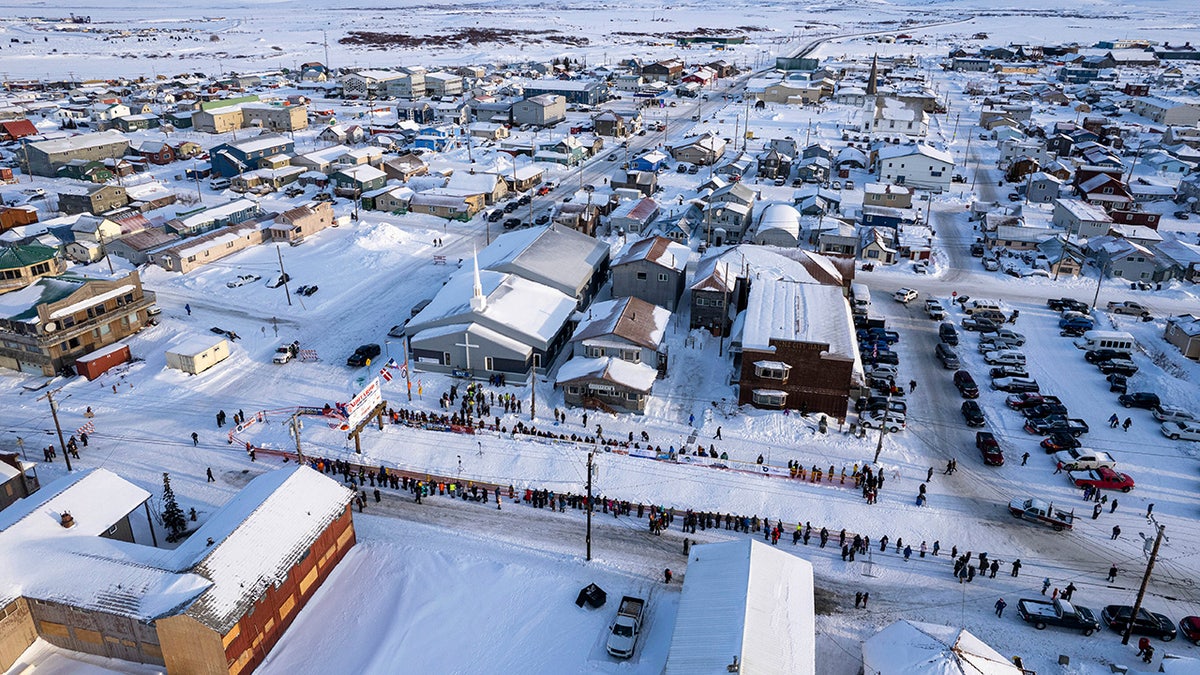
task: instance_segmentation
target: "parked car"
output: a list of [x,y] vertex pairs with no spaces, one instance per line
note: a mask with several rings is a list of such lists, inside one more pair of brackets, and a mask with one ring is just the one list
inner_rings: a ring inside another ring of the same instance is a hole
[[982,410],[977,401],[973,400],[967,400],[962,403],[960,410],[966,424],[970,427],[980,427],[985,425],[986,420]]
[[1057,626],[1079,631],[1085,636],[1090,636],[1101,626],[1091,609],[1075,605],[1059,598],[1049,600],[1029,599],[1023,598],[1018,601],[1017,613],[1022,620],[1032,625],[1038,630],[1043,630],[1049,625]]
[[1080,337],[1086,334],[1090,330],[1087,326],[1081,325],[1073,325],[1065,327],[1060,330],[1060,336],[1067,337]]
[[1006,398],[1006,404],[1010,407],[1018,410],[1045,404],[1061,404],[1061,400],[1055,396],[1029,392],[1011,395]]
[[893,351],[879,350],[881,351],[861,352],[861,358],[864,364],[877,364],[881,363],[895,365],[899,365],[899,355]]
[[1053,432],[1046,438],[1041,441],[1040,445],[1047,453],[1056,452],[1080,447],[1081,443],[1076,437],[1069,433],[1061,431]]
[[1197,418],[1193,413],[1185,409],[1179,407],[1168,405],[1164,405],[1156,408],[1151,412],[1154,418],[1160,421],[1196,422]]
[[1118,472],[1111,468],[1099,468],[1080,472],[1068,471],[1068,478],[1078,489],[1090,486],[1097,489],[1119,490],[1126,493],[1130,492],[1135,486],[1134,480],[1127,474]]
[[1094,322],[1090,318],[1084,317],[1074,317],[1070,318],[1059,319],[1059,328],[1062,330],[1070,329],[1073,331],[1081,329],[1080,335],[1087,331],[1093,330],[1094,326]]
[[1200,647],[1200,616],[1187,616],[1180,620],[1179,625],[1179,631],[1186,639],[1191,641]]
[[960,324],[963,329],[968,331],[983,332],[995,331],[999,324],[989,319],[972,316],[969,316],[962,319]]
[[1051,416],[1037,419],[1027,419],[1024,428],[1027,432],[1042,435],[1051,435],[1057,432],[1061,432],[1069,434],[1077,438],[1090,430],[1085,420],[1074,418],[1065,418],[1058,416]]
[[1129,353],[1112,349],[1105,348],[1092,350],[1085,352],[1084,357],[1088,363],[1097,364],[1114,359],[1129,359]]
[[1026,340],[1025,336],[1008,328],[999,328],[995,331],[989,332],[981,334],[981,339],[1001,340],[1013,344],[1017,346],[1021,346],[1025,344]]
[[887,409],[894,413],[902,416],[906,415],[907,409],[906,401],[901,398],[896,398],[888,396],[870,396],[866,397],[859,397],[855,402],[855,411],[860,413],[868,411],[881,410]]
[[1034,392],[1039,391],[1040,387],[1036,380],[1032,378],[1022,377],[1007,377],[1003,378],[998,378],[992,381],[991,388],[997,390],[1008,392]]
[[939,342],[935,348],[935,357],[941,362],[944,369],[951,370],[958,370],[961,366],[960,360],[952,347],[943,342]]
[[885,426],[888,432],[895,433],[905,428],[906,424],[906,419],[904,415],[900,415],[886,410],[874,410],[861,413],[859,417],[859,424],[864,428],[881,428]]
[[970,255],[974,257],[982,257],[985,252],[985,248],[982,242],[975,242],[970,245]]
[[537,217],[534,221],[535,225],[544,225],[550,221],[550,216],[547,214],[542,214]]
[[945,318],[946,314],[946,310],[939,300],[932,298],[926,300],[925,305],[925,309],[929,318],[936,320],[941,320]]
[[1110,360],[1101,362],[1097,365],[1100,372],[1106,375],[1115,373],[1130,376],[1135,375],[1139,368],[1132,360],[1126,359],[1112,359]]
[[234,280],[226,283],[227,288],[236,288],[260,280],[262,276],[258,275],[249,274],[247,275],[240,275]]
[[[1177,633],[1173,621],[1163,614],[1150,612],[1144,608],[1140,608],[1137,616],[1132,622],[1132,634],[1159,638],[1166,642],[1174,639]],[[1130,624],[1130,620],[1133,615],[1132,606],[1124,605],[1109,605],[1102,610],[1101,617],[1102,622],[1115,632],[1123,633]]]
[[1129,394],[1124,394],[1118,397],[1118,401],[1124,408],[1140,408],[1153,410],[1161,406],[1161,402],[1157,394],[1149,392],[1136,392]]
[[1195,422],[1173,421],[1161,423],[1160,428],[1164,435],[1172,440],[1200,441],[1200,423]]
[[347,365],[354,367],[361,367],[367,364],[368,361],[377,357],[381,354],[382,348],[377,344],[366,344],[358,347],[352,355],[347,360]]
[[900,335],[895,331],[891,330],[887,330],[881,327],[872,327],[867,330],[868,335],[875,339],[883,340],[890,344],[895,343],[900,341]]
[[1021,412],[1024,418],[1029,419],[1040,419],[1053,416],[1066,417],[1069,415],[1067,407],[1061,403],[1044,403],[1034,406],[1022,408]]
[[1026,361],[1023,353],[1019,351],[1010,349],[1005,349],[984,353],[984,362],[990,365],[1025,365]]
[[1089,305],[1080,301],[1070,298],[1063,297],[1063,298],[1048,299],[1047,303],[1048,307],[1052,310],[1059,312],[1066,310],[1085,312],[1089,310]]
[[1120,302],[1111,302],[1107,303],[1107,310],[1115,314],[1132,315],[1142,317],[1151,316],[1150,311],[1145,306],[1133,301],[1122,301]]
[[980,353],[985,353],[993,351],[1000,351],[1004,350],[1015,349],[1021,345],[998,337],[996,338],[989,338],[981,339],[978,349]]
[[1064,469],[1068,471],[1077,471],[1104,468],[1113,469],[1117,463],[1113,457],[1105,452],[1073,448],[1059,451],[1055,453],[1055,460],[1062,463]]
[[976,447],[980,452],[983,460],[986,465],[993,466],[1000,466],[1004,464],[1004,456],[998,441],[992,432],[984,431],[978,431],[976,434]]
[[946,322],[942,322],[939,327],[939,340],[951,346],[957,346],[959,341],[958,338],[958,334],[953,324]]
[[898,368],[893,364],[885,364],[879,363],[867,368],[866,369],[868,376],[895,381],[898,377]]
[[520,227],[521,223],[522,222],[520,218],[509,218],[504,221],[502,225],[503,229],[507,230],[511,230]]
[[498,222],[504,217],[505,211],[501,209],[496,209],[488,213],[487,220],[489,222]]
[[918,292],[912,289],[906,288],[901,288],[894,292],[893,296],[895,300],[901,303],[906,304],[911,301],[917,299],[918,295]]
[[994,379],[1009,377],[1019,377],[1026,378],[1031,377],[1024,366],[997,366],[989,369],[989,376]]
[[1106,376],[1106,379],[1109,383],[1109,391],[1121,394],[1126,394],[1128,385],[1127,380],[1127,376],[1119,373],[1112,373]]
[[953,381],[954,385],[959,391],[963,398],[970,399],[978,398],[979,392],[978,387],[970,373],[965,370],[959,370],[954,374]]

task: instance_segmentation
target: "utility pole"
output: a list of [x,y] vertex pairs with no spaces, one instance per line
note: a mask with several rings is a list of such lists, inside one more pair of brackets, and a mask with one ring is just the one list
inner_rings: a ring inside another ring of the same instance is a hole
[[1098,297],[1104,275],[1110,264],[1106,262],[1104,265],[1102,265],[1099,271],[1096,288],[1092,304],[1090,309],[1094,310],[1098,301]]
[[406,386],[408,401],[412,402],[412,388],[410,376],[410,371],[411,367],[409,361],[409,338],[406,334],[404,341],[404,374],[406,382]]
[[877,464],[882,450],[884,438],[887,432],[887,426],[889,421],[890,411],[890,404],[892,400],[890,391],[887,401],[887,407],[885,408],[882,422],[880,426],[880,432],[875,453],[874,462]]
[[290,422],[291,431],[295,440],[297,456],[297,462],[302,465],[304,464],[304,458],[301,445],[301,432],[302,424],[299,419],[299,412],[292,414]]
[[1135,619],[1139,613],[1150,577],[1155,564],[1160,545],[1164,535],[1165,525],[1158,525],[1158,530],[1141,584],[1128,622],[1123,635],[1122,644],[1127,645],[1129,641]]
[[277,252],[281,273],[281,278],[283,281],[283,285],[285,289],[285,294],[287,298],[288,305],[291,306],[290,291],[288,287],[287,276],[283,264],[280,246],[277,243]]
[[[722,312],[721,331],[719,343],[719,356],[723,356],[723,350],[727,330],[726,323],[727,325],[729,294],[728,288],[729,280],[729,267],[727,261],[724,265],[724,272],[722,281],[723,287],[723,297]],[[714,267],[714,273],[717,268]]]
[[70,460],[70,456],[66,446],[62,431],[57,414],[58,407],[54,397],[62,388],[49,391],[43,396],[36,400],[48,400],[60,445],[61,450],[69,472],[73,470]]
[[588,508],[588,532],[587,536],[588,552],[588,560],[592,560],[592,453],[588,449],[588,500],[587,504]]
[[531,397],[530,418],[531,422],[535,420],[536,412],[536,367],[531,363],[530,375]]

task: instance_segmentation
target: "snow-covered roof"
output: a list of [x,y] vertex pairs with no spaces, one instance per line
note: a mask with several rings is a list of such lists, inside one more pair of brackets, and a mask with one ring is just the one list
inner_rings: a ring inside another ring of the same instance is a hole
[[884,675],[1019,675],[1023,672],[1001,654],[964,629],[900,619],[864,642],[862,647],[864,668],[868,672]]
[[641,260],[645,260],[666,268],[681,272],[685,269],[691,250],[687,247],[664,237],[656,236],[629,244],[612,262],[613,267]]
[[[196,575],[177,572],[161,563],[165,551],[100,536],[150,497],[150,493],[105,469],[95,468],[62,477],[0,512],[0,606],[21,596],[147,620],[154,619],[195,598],[210,582]],[[62,514],[69,512],[75,523],[68,529],[61,525]]]
[[589,307],[586,318],[580,321],[571,341],[577,341],[610,336],[619,337],[641,346],[656,350],[661,343],[671,316],[671,311],[634,297],[627,297],[614,300],[595,302]]
[[799,237],[800,225],[800,215],[792,205],[775,203],[767,206],[763,211],[760,217],[757,232],[761,233],[770,230],[781,230],[795,237]]
[[904,145],[890,145],[880,149],[878,153],[879,160],[896,159],[910,156],[919,155],[954,166],[955,162],[950,152],[921,143]]
[[829,355],[852,359],[856,358],[855,334],[849,306],[839,287],[770,279],[756,279],[751,282],[743,340],[743,348],[772,351],[771,339],[828,344]]
[[49,319],[57,319],[86,309],[103,303],[131,292],[135,289],[134,284],[126,284],[107,291],[98,295],[89,297],[71,305],[57,309],[49,315]]
[[212,585],[187,609],[186,613],[223,635],[235,624],[266,587],[284,581],[294,565],[302,559],[319,534],[341,515],[353,496],[352,491],[306,466],[296,466],[265,473],[255,478],[232,500],[215,513],[174,552],[177,567],[191,570],[212,581]]
[[1100,206],[1076,199],[1060,199],[1054,199],[1054,204],[1056,208],[1061,208],[1080,221],[1093,221],[1107,223],[1113,222],[1111,218],[1105,210]]
[[792,675],[810,675],[815,673],[815,619],[812,565],[807,560],[752,539],[692,546],[664,675],[694,675],[698,673],[724,673],[736,656],[744,673],[788,673]]
[[546,225],[507,232],[494,239],[490,245],[478,253],[479,268],[512,273],[547,285],[575,297],[587,284],[608,254],[608,245],[590,236],[569,228]]
[[415,332],[452,323],[478,323],[526,344],[546,349],[575,309],[576,299],[548,286],[510,274],[488,270],[480,270],[479,275],[482,293],[486,301],[483,309],[478,312],[472,311],[473,276],[470,270],[464,270],[450,278],[428,306],[410,321],[409,328]]
[[72,136],[64,138],[43,141],[29,144],[33,147],[48,154],[54,154],[74,151],[122,142],[128,142],[127,138],[120,132],[115,130],[110,130],[101,132]]
[[643,363],[633,363],[613,357],[591,358],[576,357],[569,360],[560,367],[555,383],[560,385],[579,380],[606,380],[626,388],[644,393],[649,393],[657,376],[656,369]]

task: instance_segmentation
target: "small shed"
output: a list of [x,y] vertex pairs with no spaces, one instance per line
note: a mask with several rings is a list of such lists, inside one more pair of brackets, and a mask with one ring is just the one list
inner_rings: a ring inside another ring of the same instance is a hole
[[182,342],[166,352],[167,366],[193,375],[202,373],[222,361],[229,357],[229,345],[227,339],[219,337],[197,336]]
[[95,379],[113,367],[131,361],[131,355],[128,345],[115,343],[76,358],[75,363],[75,368],[78,374],[86,377],[89,381]]
[[712,675],[731,672],[815,675],[815,613],[812,565],[806,560],[755,540],[738,540],[697,546],[691,548],[664,675]]

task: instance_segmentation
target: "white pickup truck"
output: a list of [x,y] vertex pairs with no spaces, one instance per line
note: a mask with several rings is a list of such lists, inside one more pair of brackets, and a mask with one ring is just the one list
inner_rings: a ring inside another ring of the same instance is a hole
[[610,655],[620,658],[628,658],[633,655],[640,632],[645,603],[643,599],[624,595],[618,608],[617,614],[610,628],[611,631],[607,643],[607,650]]
[[1109,453],[1078,448],[1057,451],[1054,458],[1063,464],[1065,470],[1072,471],[1103,468],[1114,468],[1117,462]]

